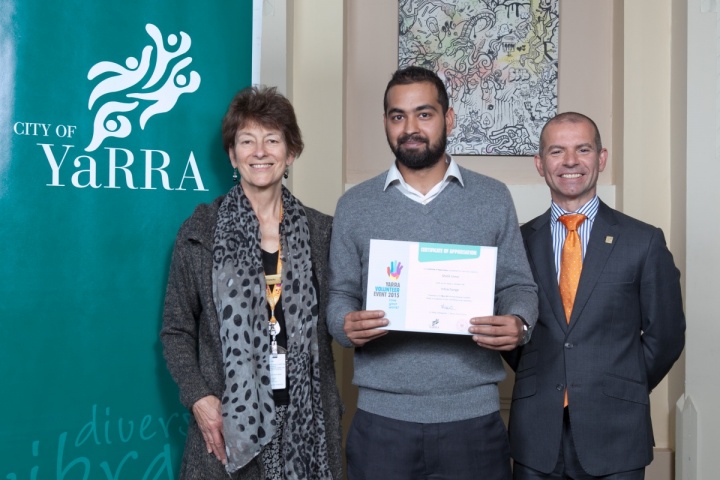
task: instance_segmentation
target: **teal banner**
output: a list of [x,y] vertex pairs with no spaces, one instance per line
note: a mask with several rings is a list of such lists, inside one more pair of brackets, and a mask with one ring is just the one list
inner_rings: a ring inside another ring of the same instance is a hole
[[159,340],[165,284],[174,237],[180,225],[198,203],[207,202],[230,189],[232,171],[220,139],[220,121],[234,93],[251,83],[253,0],[217,0],[210,2],[174,0],[134,0],[91,2],[79,0],[1,0],[0,5],[0,262],[0,380],[2,415],[0,431],[0,480],[176,479],[190,414],[179,403],[177,389],[166,371]]

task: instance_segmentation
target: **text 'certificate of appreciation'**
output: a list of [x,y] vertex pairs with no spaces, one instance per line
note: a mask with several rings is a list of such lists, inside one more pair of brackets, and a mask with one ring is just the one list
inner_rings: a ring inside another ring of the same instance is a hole
[[390,324],[385,329],[393,330],[470,335],[468,331],[470,317],[493,315],[497,251],[497,247],[393,241],[372,239],[370,243],[370,253],[366,305],[366,310],[383,310]]

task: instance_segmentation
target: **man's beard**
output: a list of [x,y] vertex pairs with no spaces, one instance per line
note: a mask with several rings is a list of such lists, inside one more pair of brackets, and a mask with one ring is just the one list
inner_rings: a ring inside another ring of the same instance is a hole
[[[400,163],[406,167],[413,170],[419,170],[428,168],[433,166],[444,157],[447,143],[447,137],[443,134],[435,145],[430,144],[427,138],[415,134],[399,136],[397,146],[393,146],[390,142],[391,149]],[[426,149],[420,149],[406,150],[402,148],[403,144],[409,140],[425,142]]]

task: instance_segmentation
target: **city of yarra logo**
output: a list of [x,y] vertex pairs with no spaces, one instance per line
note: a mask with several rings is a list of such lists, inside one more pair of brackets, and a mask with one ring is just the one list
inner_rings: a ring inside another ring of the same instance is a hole
[[127,58],[124,66],[111,61],[102,61],[92,66],[87,75],[89,81],[100,79],[91,92],[88,102],[88,109],[92,111],[95,105],[99,104],[93,124],[93,137],[85,151],[93,153],[108,137],[126,138],[132,133],[133,124],[124,114],[142,108],[138,122],[143,131],[149,119],[156,115],[169,112],[176,104],[181,94],[196,92],[200,85],[201,77],[196,71],[184,72],[192,61],[192,57],[186,55],[191,45],[191,37],[184,32],[180,32],[179,37],[174,34],[167,35],[167,45],[175,50],[166,49],[162,34],[156,25],[148,23],[144,28],[155,44],[144,46],[139,59],[133,55]]

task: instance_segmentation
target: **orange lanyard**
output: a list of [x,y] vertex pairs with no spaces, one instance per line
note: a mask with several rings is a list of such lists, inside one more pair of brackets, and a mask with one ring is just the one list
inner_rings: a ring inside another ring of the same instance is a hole
[[265,275],[266,283],[266,289],[267,301],[271,310],[271,316],[270,320],[271,328],[271,334],[273,333],[275,325],[277,321],[274,312],[276,306],[281,296],[281,280],[282,270],[281,249],[280,245],[278,252],[277,273],[274,275]]
[[[265,275],[266,285],[266,293],[267,301],[271,311],[271,317],[269,321],[270,325],[271,345],[273,355],[277,356],[277,346],[276,337],[279,332],[279,326],[275,314],[275,308],[279,301],[281,295],[282,265],[282,243],[280,240],[278,250],[278,259],[275,275]],[[280,210],[280,222],[282,222],[283,214],[282,204]]]

